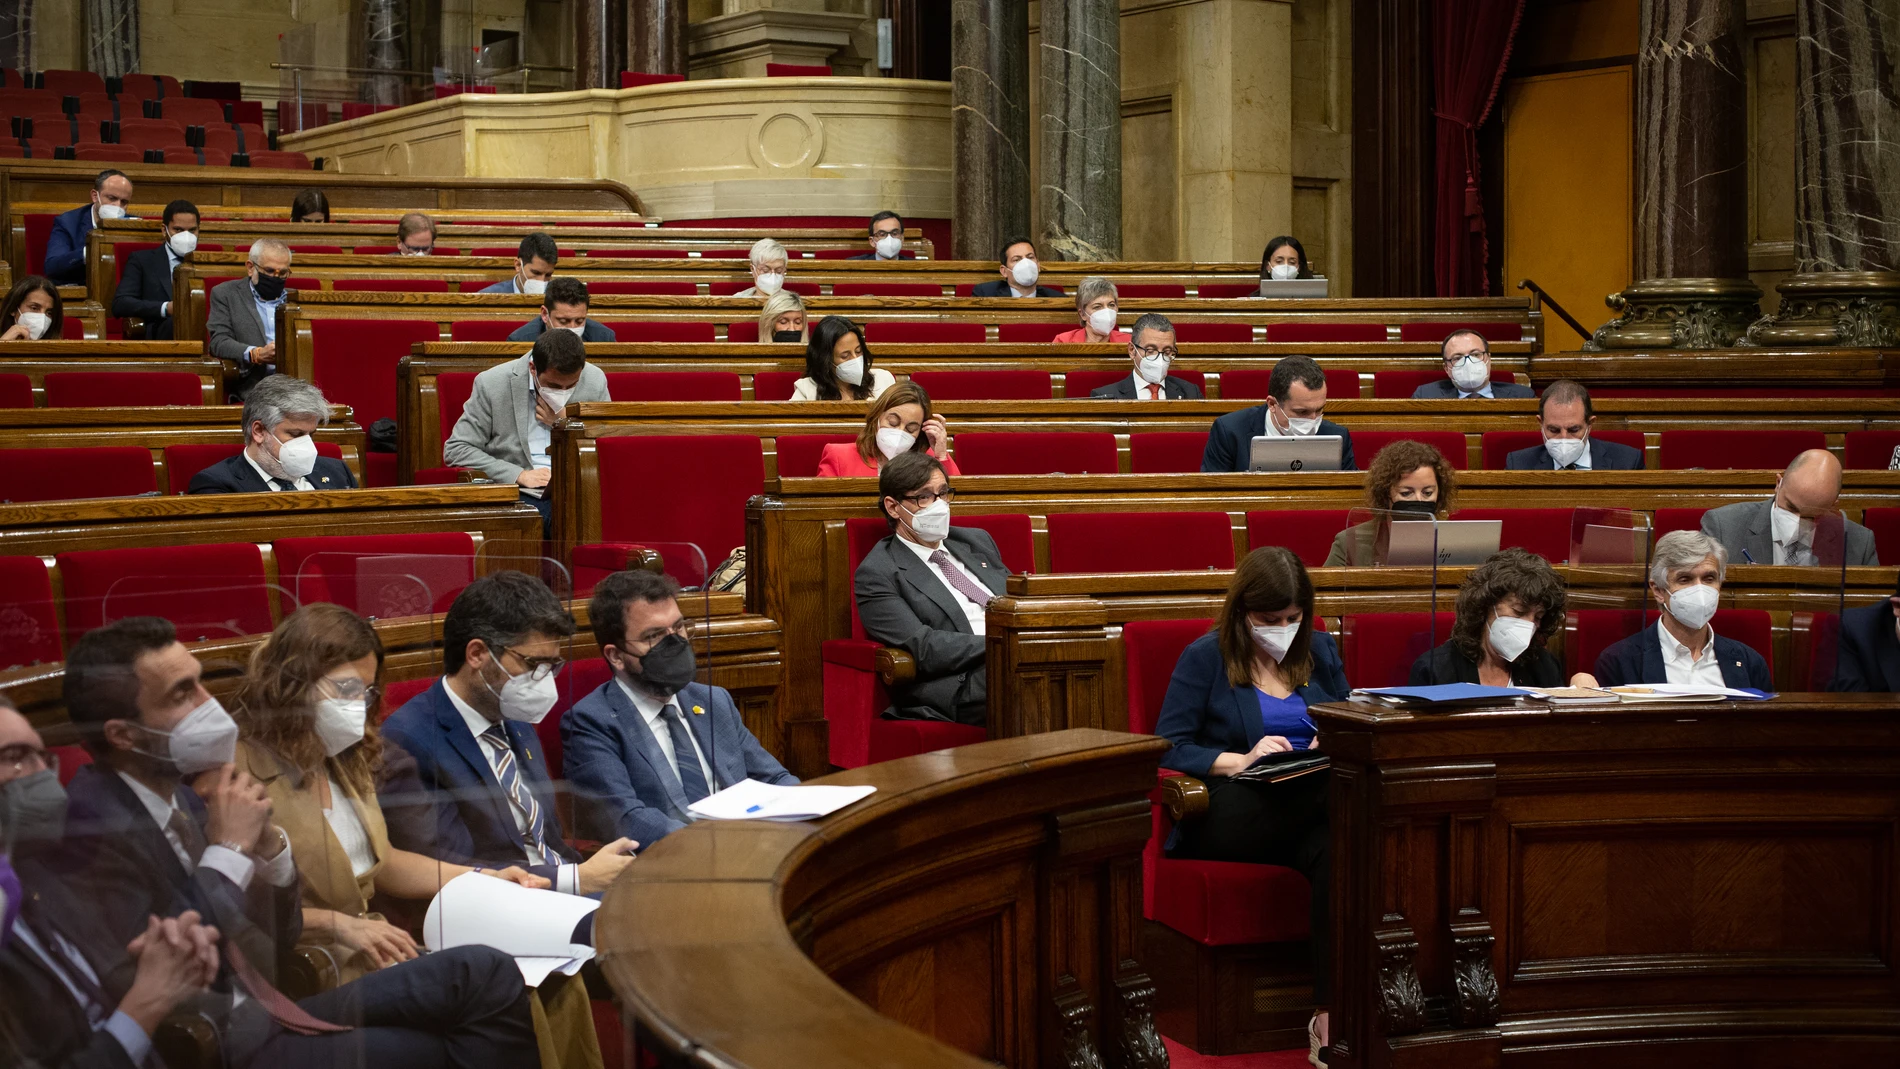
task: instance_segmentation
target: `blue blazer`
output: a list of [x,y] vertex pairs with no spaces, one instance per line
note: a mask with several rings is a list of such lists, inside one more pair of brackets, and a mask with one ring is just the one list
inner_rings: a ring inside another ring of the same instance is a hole
[[[1221,416],[1212,424],[1201,467],[1203,473],[1244,472],[1248,470],[1252,439],[1263,433],[1268,405],[1262,404]],[[1344,427],[1323,418],[1316,433],[1323,435],[1339,435],[1342,439],[1341,470],[1358,470],[1350,433]]]
[[[1604,687],[1664,683],[1668,681],[1657,631],[1660,626],[1659,622],[1606,648],[1597,659],[1594,673],[1600,685]],[[1717,634],[1714,638],[1715,653],[1726,687],[1773,691],[1769,667],[1759,653],[1744,643]]]
[[[581,338],[584,343],[607,342],[615,342],[618,338],[609,327],[590,318],[585,321]],[[525,341],[530,342],[537,340],[546,329],[546,325],[542,318],[536,316],[511,333],[507,340],[513,342]]]
[[[1224,752],[1246,753],[1265,735],[1256,690],[1250,685],[1235,686],[1229,682],[1215,633],[1208,633],[1189,644],[1178,659],[1154,731],[1174,744],[1160,761],[1162,767],[1198,777],[1208,776],[1215,758]],[[1309,682],[1293,692],[1309,705],[1346,700],[1350,691],[1336,643],[1326,632],[1314,631],[1311,646],[1313,666]]]
[[1890,602],[1884,597],[1879,602],[1842,612],[1837,667],[1827,689],[1834,692],[1867,692],[1880,693],[1900,691],[1900,638],[1896,637],[1894,613]]
[[[580,824],[586,836],[604,841],[627,836],[643,849],[689,823],[686,800],[675,767],[668,763],[652,731],[621,686],[612,678],[574,705],[561,721],[565,776],[575,785]],[[749,778],[783,786],[800,782],[763,748],[747,728],[728,691],[694,681],[674,697],[717,779],[714,790]]]
[[[1591,437],[1588,441],[1588,450],[1593,471],[1612,470],[1642,470],[1644,466],[1644,455],[1634,448],[1618,443]],[[1548,450],[1542,444],[1507,453],[1507,470],[1555,470],[1553,461]]]
[[515,280],[511,277],[482,288],[479,292],[485,294],[517,294],[521,292],[516,288]]
[[[384,741],[403,750],[414,762],[388,761],[377,790],[392,846],[454,863],[500,867],[517,864],[551,880],[555,874],[551,866],[530,866],[523,863],[527,845],[517,826],[511,803],[503,792],[482,749],[439,679],[389,717],[380,728]],[[534,726],[505,719],[502,723],[518,756],[517,767],[541,808],[548,845],[568,862],[580,862],[580,855],[565,841],[556,812],[554,787]]]
[[[76,285],[85,283],[85,256],[87,236],[95,227],[92,204],[88,204],[56,216],[47,247],[44,263],[44,274],[56,283]],[[103,295],[93,295],[97,299]]]

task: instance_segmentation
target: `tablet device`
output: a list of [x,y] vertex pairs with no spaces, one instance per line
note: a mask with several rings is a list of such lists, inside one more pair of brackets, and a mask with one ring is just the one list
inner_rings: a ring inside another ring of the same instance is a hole
[[1339,471],[1343,452],[1343,438],[1338,435],[1308,435],[1281,437],[1256,436],[1252,439],[1248,471],[1253,472]]
[[1265,279],[1261,281],[1258,296],[1268,298],[1326,298],[1329,294],[1329,279],[1321,278],[1281,280]]
[[1501,536],[1501,520],[1450,520],[1433,523],[1413,522],[1395,522],[1388,525],[1389,537],[1386,564],[1390,566],[1450,566],[1479,564],[1499,550]]

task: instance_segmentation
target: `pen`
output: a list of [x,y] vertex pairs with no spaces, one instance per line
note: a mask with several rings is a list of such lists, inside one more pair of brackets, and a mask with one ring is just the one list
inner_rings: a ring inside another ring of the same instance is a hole
[[1751,564],[1755,563],[1752,558],[1752,556],[1744,546],[1743,552],[1744,562]]
[[749,814],[762,810],[762,804],[756,804],[749,807],[744,811]]

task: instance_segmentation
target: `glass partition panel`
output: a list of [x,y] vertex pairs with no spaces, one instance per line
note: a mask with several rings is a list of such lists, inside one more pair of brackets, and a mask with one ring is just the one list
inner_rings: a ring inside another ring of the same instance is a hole
[[[1355,689],[1402,686],[1412,682],[1414,664],[1450,636],[1456,580],[1468,569],[1439,567],[1438,523],[1430,513],[1361,509],[1350,510],[1348,528],[1340,535],[1351,568],[1342,572],[1344,583],[1340,635],[1349,682]],[[1440,590],[1443,578],[1453,583],[1450,589]]]
[[1571,560],[1566,572],[1566,597],[1562,655],[1567,679],[1582,674],[1595,678],[1605,650],[1640,633],[1655,619],[1649,593],[1649,569],[1652,549],[1651,528],[1647,514],[1631,510],[1580,507],[1571,516]]

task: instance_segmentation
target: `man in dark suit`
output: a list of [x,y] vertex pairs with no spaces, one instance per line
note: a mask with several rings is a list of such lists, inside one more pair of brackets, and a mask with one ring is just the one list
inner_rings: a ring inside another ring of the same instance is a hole
[[590,297],[585,283],[574,277],[560,277],[552,280],[543,294],[544,306],[540,316],[527,322],[510,334],[507,340],[515,342],[534,342],[548,329],[564,329],[577,333],[583,342],[614,342],[617,337],[610,328],[587,317]]
[[614,671],[614,677],[574,705],[561,719],[565,776],[575,785],[583,835],[599,840],[626,838],[648,846],[692,821],[688,806],[748,778],[782,786],[799,782],[750,733],[728,691],[694,681],[696,666],[689,621],[678,606],[679,584],[669,576],[646,571],[623,571],[607,577],[596,586],[588,612],[601,654]]
[[914,259],[914,254],[903,250],[905,223],[897,213],[890,211],[881,211],[872,217],[869,224],[869,240],[872,251],[848,257],[853,260],[874,260],[893,261],[899,259]]
[[1640,470],[1645,466],[1641,451],[1618,443],[1600,440],[1591,435],[1594,423],[1593,407],[1587,388],[1571,380],[1559,380],[1545,389],[1539,399],[1539,420],[1544,439],[1544,444],[1510,452],[1507,456],[1507,470]]
[[1746,688],[1766,691],[1772,689],[1771,671],[1764,658],[1747,644],[1715,634],[1712,624],[1729,557],[1720,543],[1699,532],[1679,530],[1664,534],[1655,544],[1650,575],[1651,590],[1663,613],[1657,623],[1604,649],[1595,665],[1594,684],[1606,687],[1668,683]]
[[44,260],[44,274],[56,283],[68,285],[84,285],[86,281],[86,254],[87,236],[102,219],[124,219],[133,194],[133,184],[123,171],[108,168],[97,175],[89,203],[55,217]]
[[174,271],[181,262],[189,261],[197,246],[199,223],[198,209],[189,201],[181,199],[168,203],[162,215],[161,244],[156,248],[141,250],[127,257],[121,279],[111,304],[111,314],[117,318],[143,320],[145,340],[169,340],[173,337],[172,300]]
[[999,279],[975,285],[972,292],[975,297],[1046,297],[1061,296],[1063,291],[1058,287],[1038,286],[1039,268],[1034,243],[1026,237],[1013,237],[1005,241],[1000,254]]
[[232,392],[240,402],[255,384],[277,371],[276,316],[283,305],[293,257],[287,243],[266,236],[251,243],[245,277],[224,282],[211,290],[206,326],[206,351],[212,356],[226,362],[237,371],[237,381]]
[[1900,588],[1894,595],[1870,605],[1850,609],[1841,614],[1839,644],[1836,667],[1827,690],[1835,692],[1866,692],[1883,693],[1900,692],[1900,630],[1897,626],[1896,610],[1900,610]]
[[271,376],[259,382],[246,396],[241,418],[246,440],[242,451],[193,475],[187,492],[192,494],[351,489],[356,486],[353,476],[342,460],[317,455],[314,430],[330,421],[330,406],[316,386],[288,376]]
[[1205,473],[1244,472],[1249,469],[1252,439],[1259,436],[1278,437],[1313,435],[1338,435],[1342,440],[1340,470],[1356,470],[1356,462],[1349,430],[1322,417],[1328,394],[1324,372],[1312,357],[1294,356],[1278,360],[1270,374],[1268,403],[1224,415],[1212,425],[1200,470]]
[[564,893],[599,894],[611,883],[638,844],[624,839],[610,842],[587,861],[563,838],[546,761],[534,727],[554,706],[563,650],[575,621],[549,589],[523,572],[503,571],[471,582],[455,599],[443,621],[444,676],[388,718],[382,725],[382,739],[414,760],[379,784],[379,796],[393,846],[458,864],[499,867],[523,865]]
[[1738,502],[1709,510],[1702,515],[1700,530],[1724,545],[1731,558],[1744,563],[1795,566],[1878,566],[1877,547],[1871,530],[1841,515],[1838,505],[1842,482],[1842,466],[1838,458],[1824,448],[1801,452],[1777,479],[1772,499]]
[[1203,399],[1202,390],[1192,382],[1166,374],[1179,355],[1172,322],[1159,313],[1145,313],[1132,325],[1129,355],[1134,370],[1130,376],[1091,390],[1090,397],[1098,399],[1151,400]]
[[1007,571],[992,537],[981,529],[951,527],[949,501],[952,494],[942,464],[927,453],[904,453],[884,464],[879,477],[880,505],[893,532],[871,549],[855,573],[855,597],[866,634],[875,641],[907,652],[916,664],[913,679],[891,687],[894,707],[883,715],[899,719],[930,719],[981,725],[986,719],[985,607],[1004,590]]
[[558,246],[549,234],[537,232],[524,236],[518,248],[516,275],[480,290],[484,293],[541,295],[545,292],[558,263]]
[[1414,390],[1413,399],[1527,399],[1535,396],[1530,387],[1512,382],[1493,382],[1491,376],[1491,361],[1487,340],[1475,331],[1461,330],[1448,335],[1441,344],[1441,361],[1448,377],[1427,383]]

